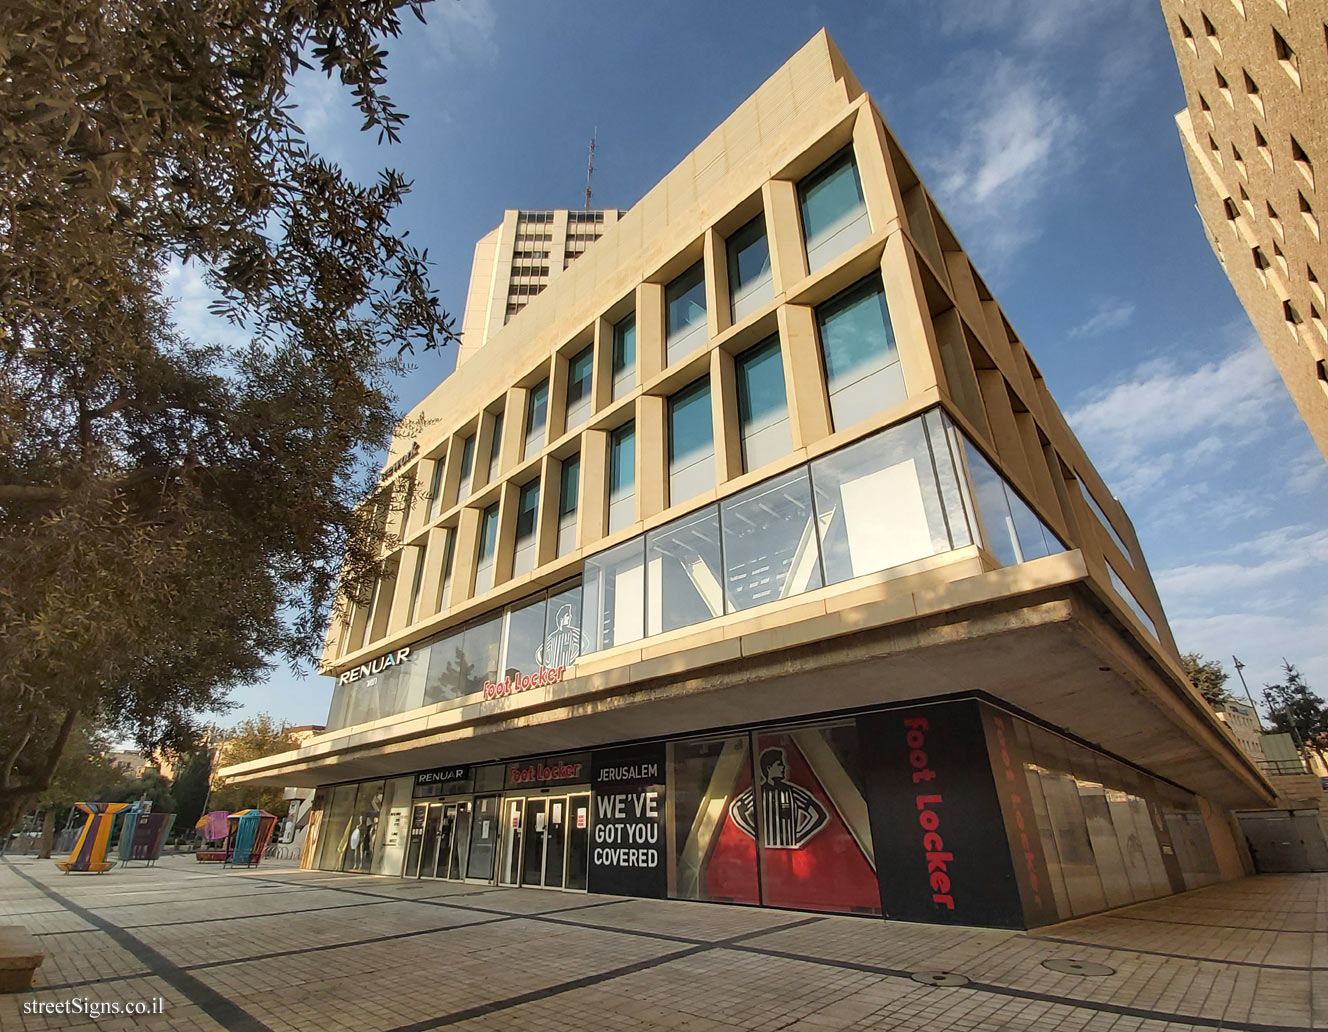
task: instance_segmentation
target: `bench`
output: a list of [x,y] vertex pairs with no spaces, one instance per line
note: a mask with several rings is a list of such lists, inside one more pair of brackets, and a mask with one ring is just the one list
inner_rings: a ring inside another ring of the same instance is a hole
[[0,993],[24,992],[31,988],[36,968],[42,964],[44,955],[35,937],[21,925],[0,925]]

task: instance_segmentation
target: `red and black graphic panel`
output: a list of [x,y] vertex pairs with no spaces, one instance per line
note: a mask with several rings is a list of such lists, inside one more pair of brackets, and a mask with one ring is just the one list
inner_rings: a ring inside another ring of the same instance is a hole
[[668,791],[672,804],[671,855],[668,870],[668,888],[670,897],[756,904],[760,902],[755,839],[738,825],[734,815],[734,801],[752,788],[750,742],[748,734],[668,743]]
[[852,722],[831,726],[799,729],[777,734],[762,733],[756,736],[757,791],[743,791],[730,806],[733,823],[760,845],[763,901],[766,905],[822,911],[880,913],[880,891],[875,871],[868,811],[860,773],[856,727]]
[[1023,927],[1025,921],[977,701],[968,700],[906,707],[858,717],[859,734],[867,764],[868,797],[882,905],[887,918],[936,923]]

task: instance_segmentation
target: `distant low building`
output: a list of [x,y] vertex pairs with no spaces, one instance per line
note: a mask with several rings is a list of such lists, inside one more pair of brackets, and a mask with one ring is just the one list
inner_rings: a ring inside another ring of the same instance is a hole
[[1249,705],[1233,701],[1225,703],[1216,710],[1218,719],[1227,725],[1245,752],[1257,762],[1262,762],[1265,758],[1261,740],[1262,728],[1256,711]]

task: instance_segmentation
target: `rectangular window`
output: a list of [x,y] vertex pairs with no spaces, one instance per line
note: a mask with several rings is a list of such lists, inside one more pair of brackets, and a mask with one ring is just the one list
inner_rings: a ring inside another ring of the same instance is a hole
[[513,564],[513,577],[529,572],[534,567],[536,558],[536,529],[538,513],[540,482],[537,478],[521,487],[519,492]]
[[973,492],[988,551],[1003,565],[1013,565],[1063,551],[1064,545],[969,441],[965,440],[965,458],[973,483]]
[[723,552],[728,613],[737,612],[823,586],[810,480],[807,468],[802,467],[746,490],[722,502]]
[[556,554],[560,556],[572,551],[576,546],[577,517],[579,484],[579,455],[573,455],[564,460],[561,467]]
[[449,528],[444,531],[446,539],[444,548],[437,607],[437,612],[443,612],[449,605],[452,580],[454,553],[456,534],[455,528]]
[[422,546],[415,546],[415,563],[413,572],[405,624],[410,625],[416,621],[426,557],[426,548]]
[[583,639],[581,626],[582,612],[582,587],[579,582],[568,587],[552,590],[548,597],[545,633],[537,658],[538,662],[547,667],[566,666],[576,662],[582,651]]
[[463,441],[458,492],[460,501],[465,499],[473,491],[473,475],[475,444],[475,435],[471,435]]
[[665,291],[666,313],[666,363],[671,364],[690,353],[705,342],[707,334],[706,298],[703,262],[698,262],[667,286]]
[[889,429],[811,463],[811,468],[826,583],[832,584],[934,555],[968,543],[967,527],[951,527],[933,464],[948,464],[948,453],[933,454],[920,418]]
[[702,377],[669,399],[669,505],[678,504],[715,487],[714,446],[709,377]]
[[589,653],[641,639],[644,628],[644,537],[637,537],[632,540],[586,560],[584,569],[582,615],[583,653]]
[[634,423],[628,423],[611,433],[610,442],[608,532],[613,533],[635,522],[635,467],[636,463]]
[[1083,497],[1094,515],[1127,562],[1132,564],[1131,553],[1085,484],[1081,479],[1076,478],[1076,482]]
[[503,656],[500,669],[504,677],[513,678],[538,672],[540,651],[545,635],[545,628],[547,597],[542,593],[533,601],[508,608],[506,615],[506,625],[503,637]]
[[721,615],[724,608],[721,578],[719,513],[717,506],[710,506],[648,533],[646,537],[647,633],[653,635],[702,622]]
[[801,182],[798,190],[809,271],[814,272],[871,234],[861,183],[850,146],[833,157]]
[[424,520],[426,525],[431,521],[438,511],[440,500],[445,461],[445,456],[440,456],[434,460],[428,490]]
[[773,284],[769,250],[764,217],[762,213],[734,233],[727,241],[727,258],[732,320],[736,324],[773,298]]
[[493,418],[492,435],[484,483],[492,483],[496,478],[499,471],[499,461],[501,449],[504,419],[503,412],[498,412]]
[[787,454],[791,448],[786,391],[779,338],[775,335],[738,356],[735,362],[743,469],[749,472]]
[[839,430],[858,422],[906,398],[907,394],[885,296],[878,279],[872,277],[842,293],[816,309],[819,333],[834,428]]
[[477,545],[477,553],[474,595],[478,596],[489,590],[493,584],[498,526],[498,503],[494,503],[485,509],[481,516],[479,538]]
[[592,401],[593,345],[588,345],[569,360],[566,399],[566,414],[564,431],[574,430],[588,419],[591,413]]
[[481,692],[485,680],[495,681],[499,679],[498,672],[504,615],[501,611],[488,618],[466,626],[462,640],[464,663],[460,689],[463,696]]
[[529,389],[527,400],[526,428],[523,455],[523,459],[527,459],[539,452],[544,445],[547,420],[548,382],[547,378]]
[[616,400],[630,392],[636,385],[636,336],[635,317],[633,313],[614,325],[613,332],[612,374],[612,398]]

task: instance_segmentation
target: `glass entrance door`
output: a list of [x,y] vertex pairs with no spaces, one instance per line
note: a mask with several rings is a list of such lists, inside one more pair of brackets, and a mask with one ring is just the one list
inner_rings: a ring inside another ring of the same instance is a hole
[[422,833],[419,866],[416,877],[427,878],[435,877],[442,812],[442,806],[438,804],[428,804]]
[[522,821],[525,800],[517,798],[506,800],[504,813],[503,856],[500,884],[512,886],[521,884],[522,855]]
[[543,865],[545,844],[548,834],[548,804],[552,801],[545,798],[531,798],[526,800],[524,817],[525,835],[520,884],[530,886],[543,886]]
[[447,804],[433,804],[430,809],[439,811],[439,831],[431,876],[437,878],[450,878],[449,865],[452,857],[457,810],[457,803]]
[[510,798],[503,801],[504,827],[502,871],[500,879],[501,885],[567,889],[584,891],[587,885],[589,808],[591,799],[586,792],[567,796]]
[[409,837],[403,875],[408,878],[419,878],[428,810],[427,804],[418,804],[413,807],[409,829]]

